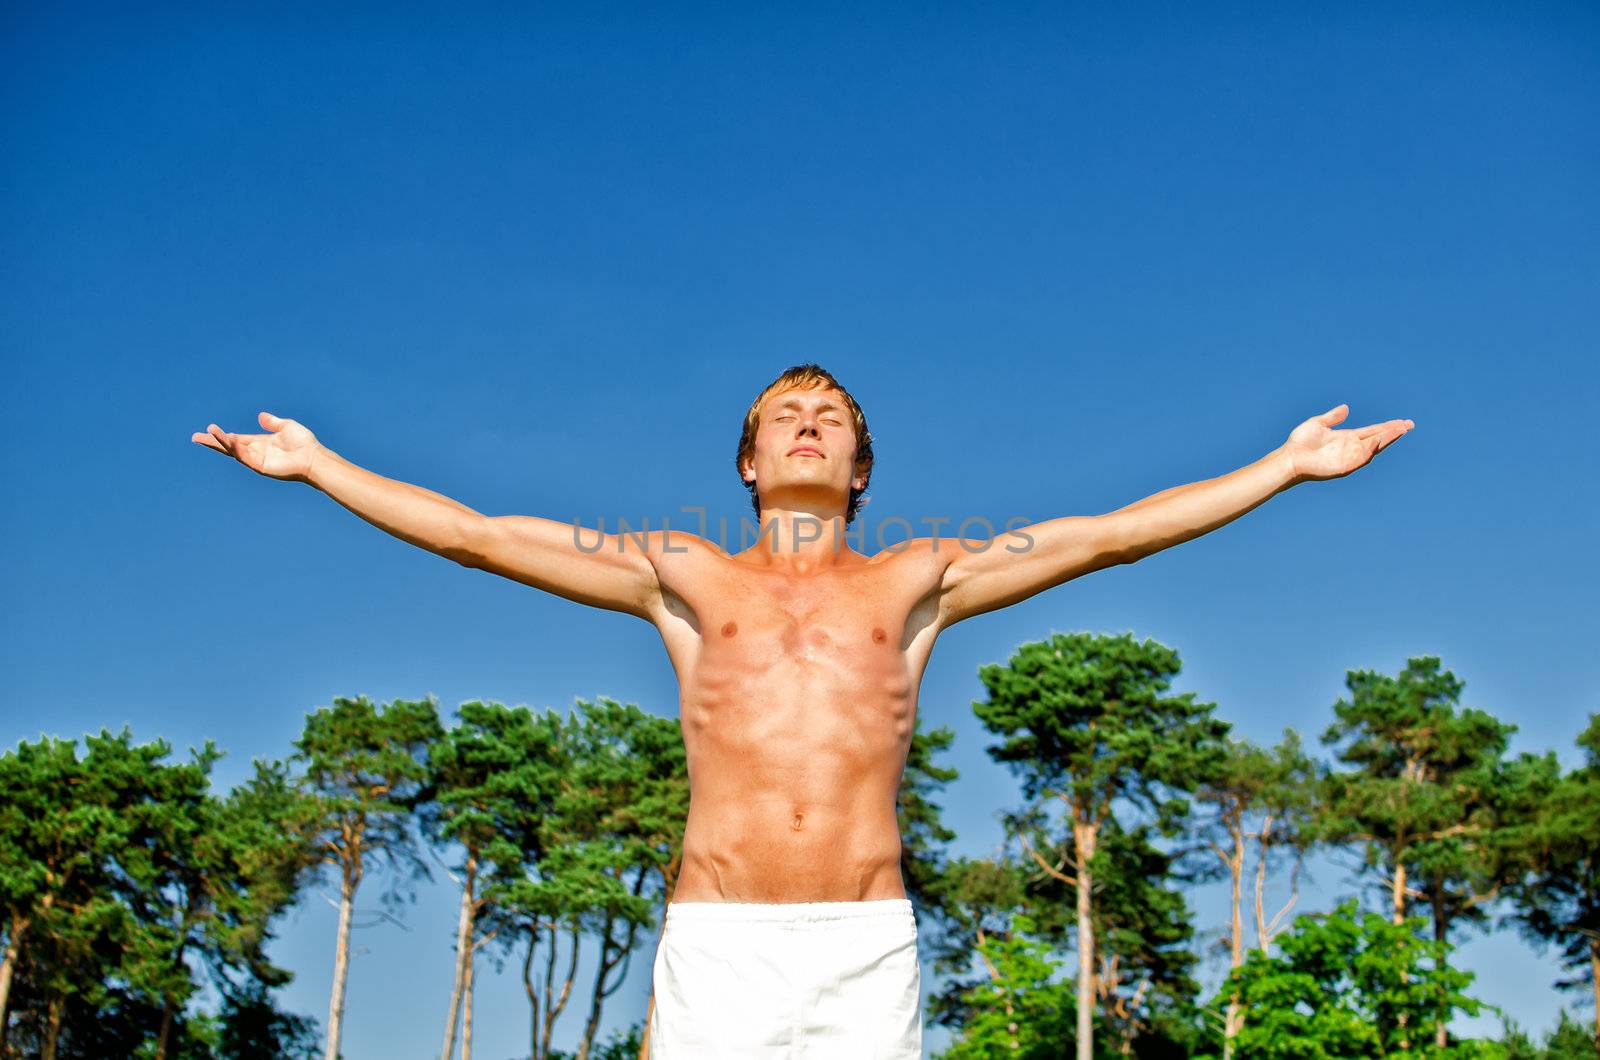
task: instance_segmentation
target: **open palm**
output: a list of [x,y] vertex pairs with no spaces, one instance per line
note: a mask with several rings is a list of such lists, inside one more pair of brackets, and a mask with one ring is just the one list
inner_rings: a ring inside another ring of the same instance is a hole
[[278,479],[305,481],[318,443],[313,433],[297,421],[278,417],[264,411],[259,414],[259,423],[273,433],[252,435],[228,433],[215,424],[208,425],[208,432],[195,432],[191,439],[196,443],[233,458],[262,475]]
[[1343,477],[1365,465],[1379,452],[1415,426],[1409,419],[1396,419],[1355,429],[1335,430],[1333,426],[1344,421],[1349,411],[1348,405],[1342,404],[1323,414],[1313,417],[1296,427],[1285,444],[1296,474],[1306,480],[1321,480]]

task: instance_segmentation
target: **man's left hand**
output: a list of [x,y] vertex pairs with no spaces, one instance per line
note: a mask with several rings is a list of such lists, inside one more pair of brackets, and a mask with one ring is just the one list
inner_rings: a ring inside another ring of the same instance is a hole
[[1341,478],[1366,465],[1379,452],[1415,426],[1410,419],[1398,419],[1355,429],[1335,430],[1333,426],[1344,421],[1349,411],[1348,405],[1342,404],[1325,413],[1307,420],[1293,430],[1283,448],[1298,481],[1309,481]]

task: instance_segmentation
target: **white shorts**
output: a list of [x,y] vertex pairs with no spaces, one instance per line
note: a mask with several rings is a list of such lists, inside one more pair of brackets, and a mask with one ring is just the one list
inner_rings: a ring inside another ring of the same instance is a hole
[[669,903],[653,970],[655,1000],[649,1036],[650,1060],[701,1060],[705,1058],[809,1058],[838,1060],[920,1060],[922,1022],[916,922],[910,901],[903,898],[860,902],[780,903]]

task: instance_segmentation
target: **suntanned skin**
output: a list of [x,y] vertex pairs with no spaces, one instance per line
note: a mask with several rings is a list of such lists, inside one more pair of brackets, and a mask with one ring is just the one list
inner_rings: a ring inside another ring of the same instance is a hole
[[1132,562],[1225,525],[1293,484],[1347,476],[1415,425],[1409,419],[1335,431],[1349,411],[1342,405],[1300,424],[1281,446],[1253,463],[1215,479],[1168,489],[1108,514],[1054,518],[996,538],[984,550],[955,538],[916,538],[867,557],[848,546],[843,515],[851,487],[864,488],[851,418],[835,389],[794,389],[771,395],[763,405],[753,460],[740,470],[759,490],[762,540],[733,556],[707,540],[676,530],[618,538],[535,516],[485,516],[442,495],[360,469],[323,446],[303,425],[262,412],[263,435],[230,434],[213,424],[191,439],[273,478],[309,483],[386,532],[453,560],[580,602],[645,618],[659,631],[677,675],[691,798],[675,902],[792,902],[863,901],[904,897],[895,799],[913,728],[921,679],[938,633],[960,620],[1003,607],[1095,570]]

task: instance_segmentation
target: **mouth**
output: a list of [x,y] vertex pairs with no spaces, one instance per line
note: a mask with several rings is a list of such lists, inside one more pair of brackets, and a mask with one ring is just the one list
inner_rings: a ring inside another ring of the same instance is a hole
[[808,446],[803,447],[798,447],[790,451],[788,455],[792,456],[797,455],[807,455],[822,458],[823,454],[818,450]]

